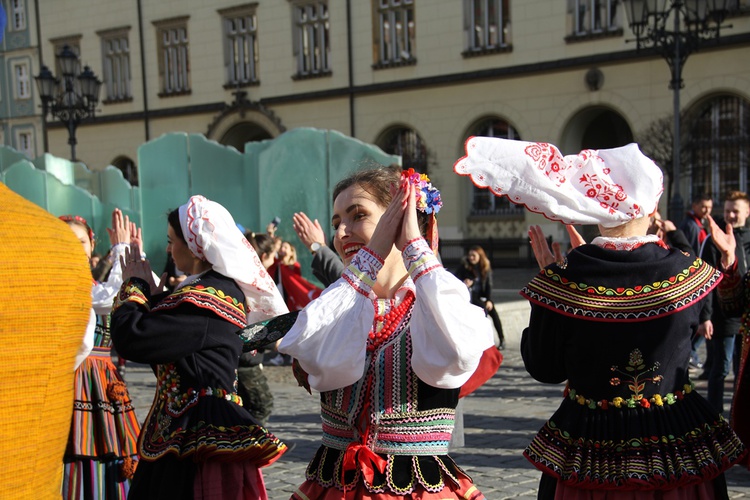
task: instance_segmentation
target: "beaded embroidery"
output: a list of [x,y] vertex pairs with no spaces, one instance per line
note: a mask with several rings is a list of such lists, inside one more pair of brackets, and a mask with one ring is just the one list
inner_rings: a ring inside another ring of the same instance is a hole
[[691,382],[683,386],[683,390],[678,390],[673,393],[667,393],[666,395],[654,394],[649,398],[639,395],[634,395],[627,399],[620,397],[616,397],[611,400],[602,400],[596,401],[579,394],[575,390],[568,387],[564,390],[564,396],[577,403],[590,409],[597,409],[607,410],[611,407],[618,408],[634,408],[638,407],[649,408],[652,404],[658,406],[671,405],[683,399],[686,394],[690,394],[694,389],[694,384]]
[[166,402],[166,412],[172,416],[179,416],[187,409],[195,405],[200,397],[214,397],[232,402],[241,406],[243,405],[242,399],[235,393],[220,389],[208,387],[197,390],[189,387],[186,392],[180,393],[180,379],[174,364],[168,364],[166,365],[159,365],[157,384],[160,399]]
[[171,309],[185,303],[190,303],[200,308],[210,310],[217,314],[218,316],[231,322],[240,328],[247,326],[246,316],[244,303],[236,299],[213,287],[208,287],[198,284],[192,284],[182,287],[174,292],[161,301],[158,305],[153,308],[154,311],[160,310]]
[[402,321],[407,312],[409,311],[414,301],[414,295],[410,290],[398,306],[392,305],[390,311],[384,315],[375,315],[372,331],[368,334],[367,349],[368,352],[372,352],[390,338]]

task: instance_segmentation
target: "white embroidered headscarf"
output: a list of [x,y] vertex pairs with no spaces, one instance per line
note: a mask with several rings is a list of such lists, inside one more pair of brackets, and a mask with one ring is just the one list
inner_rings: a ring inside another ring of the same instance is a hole
[[466,155],[455,163],[454,171],[460,175],[469,175],[476,186],[489,189],[497,196],[508,196],[509,200],[550,219],[568,224],[600,224],[605,227],[614,227],[634,219],[649,216],[656,208],[663,189],[663,175],[658,166],[641,152],[636,144],[610,149],[584,150],[576,155],[563,156],[555,145],[486,137],[470,137],[466,142]]
[[191,197],[187,203],[179,208],[179,215],[182,231],[189,248],[195,256],[210,263],[215,271],[234,280],[245,294],[247,313],[247,320],[249,324],[265,320],[289,312],[287,307],[275,283],[263,266],[255,250],[235,224],[232,216],[223,206],[200,195]]

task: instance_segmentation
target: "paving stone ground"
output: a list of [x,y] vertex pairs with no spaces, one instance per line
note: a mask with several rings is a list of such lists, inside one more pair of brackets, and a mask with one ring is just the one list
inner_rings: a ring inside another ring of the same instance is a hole
[[[450,452],[457,463],[469,473],[488,500],[535,498],[540,473],[522,456],[522,451],[537,431],[558,406],[562,392],[562,385],[547,385],[536,382],[524,370],[518,347],[523,318],[528,319],[523,302],[516,300],[518,283],[533,275],[534,270],[517,269],[495,271],[496,295],[506,297],[500,307],[507,339],[503,365],[494,377],[473,394],[462,400],[464,446]],[[276,463],[263,470],[270,500],[286,500],[303,479],[305,467],[319,445],[321,434],[318,399],[296,386],[289,367],[266,366],[265,370],[275,397],[275,410],[267,427],[279,437],[296,446]],[[155,378],[147,366],[128,363],[125,377],[139,417],[144,420],[153,399]],[[726,475],[731,499],[750,499],[750,472],[735,465]],[[730,377],[725,390],[727,409],[732,391]],[[706,382],[696,381],[697,389],[705,395]],[[506,321],[503,309],[520,318]]]

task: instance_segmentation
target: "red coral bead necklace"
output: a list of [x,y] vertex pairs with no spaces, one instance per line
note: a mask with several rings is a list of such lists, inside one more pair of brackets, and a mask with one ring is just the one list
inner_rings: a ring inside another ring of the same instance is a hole
[[[400,304],[391,308],[389,312],[384,315],[375,315],[372,330],[368,336],[367,351],[372,352],[390,338],[402,321],[404,317],[410,309],[414,301],[414,292],[408,291]],[[381,325],[379,329],[377,325]]]

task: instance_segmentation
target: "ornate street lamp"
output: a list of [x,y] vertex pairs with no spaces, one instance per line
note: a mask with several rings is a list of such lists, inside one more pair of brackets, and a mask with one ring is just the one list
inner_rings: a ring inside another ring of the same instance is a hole
[[99,97],[100,88],[102,83],[87,65],[82,72],[76,76],[80,66],[78,57],[66,44],[56,58],[62,74],[61,78],[56,78],[46,66],[42,66],[39,74],[35,78],[42,103],[43,116],[45,119],[48,113],[59,120],[67,127],[69,135],[68,143],[71,147],[71,160],[76,161],[75,147],[77,143],[75,132],[79,124],[88,118],[94,117]]
[[638,49],[651,48],[666,59],[671,71],[671,79],[668,87],[673,90],[673,110],[674,122],[672,160],[672,180],[673,190],[669,210],[669,217],[675,220],[682,216],[683,202],[680,192],[680,89],[684,86],[682,78],[682,69],[689,55],[700,48],[706,41],[719,38],[721,25],[727,14],[727,0],[623,0],[629,25],[635,35]]

